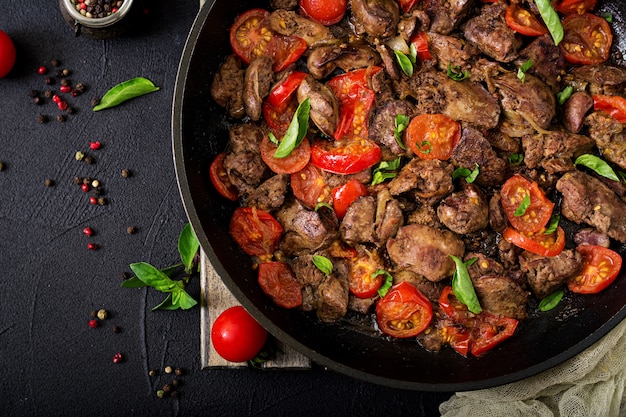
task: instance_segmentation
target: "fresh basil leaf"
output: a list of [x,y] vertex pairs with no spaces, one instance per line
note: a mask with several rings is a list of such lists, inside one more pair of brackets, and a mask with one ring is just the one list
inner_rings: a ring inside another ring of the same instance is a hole
[[171,293],[167,295],[167,296],[162,302],[151,309],[151,311],[162,310],[175,310],[179,308],[173,304],[172,299],[173,298]]
[[567,85],[561,92],[557,93],[557,99],[560,105],[563,105],[571,96],[574,90],[574,89],[571,85]]
[[413,64],[407,55],[400,51],[399,50],[395,50],[394,52],[396,57],[396,59],[400,67],[403,72],[407,77],[411,77],[413,74],[414,69]]
[[197,304],[197,301],[192,297],[182,288],[178,289],[172,293],[172,304],[177,307],[181,309],[185,310],[189,309],[193,307]]
[[400,156],[394,160],[388,161],[381,161],[375,168],[373,172],[373,177],[371,185],[375,185],[383,182],[388,179],[394,178],[397,174],[396,170],[397,171],[400,165],[401,160]]
[[126,280],[125,280],[121,283],[121,287],[126,288],[140,288],[149,286],[149,285],[145,283],[136,276],[134,276],[130,278]]
[[432,150],[432,146],[430,142],[426,140],[422,141],[421,144],[418,144],[418,151],[423,154],[430,154]]
[[385,279],[377,291],[378,295],[382,298],[387,294],[388,290],[392,287],[393,283],[393,277],[390,273],[386,271],[381,269],[382,270],[378,270],[371,274],[371,278],[373,279],[380,275],[384,275]]
[[599,15],[603,18],[609,23],[613,23],[613,15],[609,12],[603,12]]
[[469,183],[473,183],[476,179],[480,171],[479,166],[476,162],[475,167],[470,174],[470,175],[465,178],[466,182]]
[[469,70],[462,71],[459,65],[455,66],[453,66],[449,61],[447,69],[447,76],[452,79],[456,81],[461,81],[469,77],[470,73],[469,74]]
[[199,248],[199,242],[190,224],[188,222],[184,227],[179,236],[178,243],[178,249],[181,260],[185,268],[185,273],[190,274],[192,271],[194,260]]
[[516,153],[509,156],[509,163],[513,166],[517,166],[521,164],[523,162],[524,158],[523,154]]
[[270,133],[269,131],[268,136],[269,141],[279,147],[280,143],[276,137],[271,131]]
[[555,10],[552,7],[550,0],[535,0],[536,5],[542,18],[552,37],[555,45],[559,45],[563,38],[564,34],[563,28],[559,17]]
[[182,286],[182,282],[172,280],[160,270],[149,264],[144,262],[130,264],[131,270],[135,273],[137,278],[143,282],[148,286],[152,287],[162,292],[169,292],[178,286]]
[[317,203],[314,209],[315,213],[316,212],[322,207],[325,207],[329,209],[334,211],[334,207],[328,203],[324,202],[321,202]]
[[455,262],[456,268],[452,278],[452,285],[453,291],[458,300],[467,306],[470,312],[478,315],[482,310],[470,277],[467,268],[470,264],[464,263],[457,257],[453,255],[449,255],[451,259]]
[[323,256],[319,255],[313,255],[312,257],[312,261],[315,266],[327,276],[331,274],[333,269],[333,265],[331,261],[327,258]]
[[274,158],[283,158],[288,156],[302,141],[307,134],[310,110],[310,100],[308,97],[300,103],[284,136],[280,144],[274,154]]
[[532,59],[528,59],[528,60],[524,62],[520,68],[518,70],[517,75],[518,79],[520,79],[522,83],[522,85],[525,81],[526,76],[526,72],[531,68],[533,63]]
[[519,217],[523,216],[530,205],[530,195],[526,193],[522,201],[518,206],[515,211],[514,214],[515,217]]
[[618,171],[619,178],[620,176],[622,180],[624,182],[626,182],[626,172],[620,170],[621,171]]
[[456,168],[452,174],[452,178],[454,179],[459,178],[459,177],[464,178],[468,177],[471,173],[471,171],[467,168]]
[[589,154],[585,154],[580,156],[575,160],[574,165],[581,165],[586,167],[592,170],[598,174],[605,177],[615,181],[620,181],[615,172],[605,161],[598,157],[594,155]]
[[557,213],[553,213],[550,219],[546,229],[543,234],[549,235],[555,232],[559,224],[560,219],[560,215]]
[[563,298],[564,294],[563,290],[559,290],[542,299],[539,304],[538,309],[543,312],[548,311],[556,307],[561,300]]
[[411,42],[410,41],[409,50],[409,54],[408,56],[412,63],[415,64],[417,60],[417,49],[415,43]]
[[138,97],[153,92],[158,91],[160,88],[154,85],[152,81],[142,77],[138,77],[123,82],[113,87],[105,93],[105,94],[101,99],[99,104],[93,107],[93,111],[97,111],[113,107],[133,98]]
[[394,125],[394,137],[396,141],[400,148],[405,150],[407,149],[403,142],[401,134],[408,126],[410,118],[407,116],[402,114],[398,114],[395,118]]

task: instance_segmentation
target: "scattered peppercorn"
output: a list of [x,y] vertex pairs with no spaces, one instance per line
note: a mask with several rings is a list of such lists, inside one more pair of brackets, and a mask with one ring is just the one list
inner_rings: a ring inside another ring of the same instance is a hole
[[71,85],[62,85],[59,89],[61,93],[69,93],[73,90],[72,89]]
[[30,97],[33,98],[38,96],[39,94],[40,93],[36,90],[34,89],[30,91]]
[[127,233],[132,235],[133,234],[136,232],[136,228],[132,226],[129,226],[127,229]]
[[75,108],[74,108],[70,106],[68,106],[66,110],[66,113],[70,114],[74,114],[75,112]]
[[75,176],[73,180],[73,181],[75,185],[79,185],[82,184],[82,178],[78,176]]
[[89,202],[93,205],[97,205],[98,203],[98,199],[95,197],[90,197]]
[[47,90],[44,92],[44,96],[47,98],[52,98],[54,94],[53,91],[49,90]]
[[97,150],[101,148],[101,143],[98,141],[92,141],[88,143],[90,144],[89,145],[90,149],[95,150]]
[[91,182],[91,186],[94,188],[98,188],[100,184],[98,180],[96,179],[95,179]]
[[92,108],[96,106],[100,103],[100,99],[98,98],[92,98],[90,103]]
[[96,310],[92,310],[90,313],[90,316],[94,318],[97,317],[97,312]]
[[0,162],[0,170],[1,172],[4,168],[4,163]]
[[51,61],[51,65],[55,67],[59,67],[60,65],[60,61],[56,59],[52,59]]
[[173,368],[171,366],[168,366],[164,367],[164,372],[168,374],[171,374],[173,372]]
[[93,319],[89,320],[88,324],[90,328],[94,328],[98,327],[98,321],[96,319]]
[[81,186],[82,191],[84,192],[88,192],[90,189],[89,185],[85,183],[84,182]]
[[46,76],[48,77],[45,77],[45,83],[48,85],[53,85],[55,82],[54,78],[50,77]]
[[112,328],[112,332],[116,334],[121,332],[121,330],[119,326],[113,325]]
[[50,187],[54,186],[54,181],[52,179],[48,178],[44,181],[44,183],[46,187]]
[[87,246],[88,249],[91,250],[97,250],[99,248],[97,244],[93,243],[88,243]]
[[39,67],[37,71],[40,75],[45,75],[48,71],[47,67],[46,67],[42,65],[42,66]]
[[66,116],[61,114],[58,114],[56,118],[58,122],[62,122],[62,123],[66,121]]
[[171,385],[169,384],[165,384],[162,388],[162,390],[166,393],[170,392],[172,389]]
[[95,162],[93,157],[89,156],[85,156],[84,161],[87,164],[93,164]]
[[125,178],[129,177],[130,175],[130,171],[127,169],[122,169],[121,174],[122,177]]
[[182,380],[175,378],[174,378],[171,383],[172,386],[176,388],[182,385]]
[[91,179],[87,177],[86,177],[82,179],[82,183],[85,184],[89,184],[91,181]]
[[105,320],[108,316],[108,312],[104,309],[99,309],[97,313],[97,317],[101,320]]
[[178,376],[180,376],[184,374],[184,370],[181,368],[176,368],[175,370],[175,374]]
[[117,352],[113,357],[113,363],[117,364],[122,362],[124,358],[122,354],[122,353]]
[[78,161],[79,161],[83,160],[84,156],[85,156],[83,152],[79,151],[77,151],[75,155],[75,159]]
[[84,234],[89,237],[91,237],[94,233],[93,229],[89,227],[85,227],[83,230],[83,234]]
[[121,272],[121,274],[120,274],[122,279],[125,280],[129,278],[129,274],[126,272]]
[[157,390],[156,394],[158,398],[164,398],[165,396],[165,392],[162,390]]
[[39,113],[38,119],[38,123],[42,124],[47,122],[48,121],[48,117],[46,115],[40,114]]
[[97,200],[98,205],[105,205],[107,204],[107,200],[103,197],[99,197]]
[[67,69],[63,69],[61,72],[62,76],[66,77],[70,75],[70,71]]
[[150,370],[149,370],[148,374],[150,377],[154,377],[154,376],[158,375],[158,370],[156,369],[152,369]]
[[86,91],[86,88],[85,84],[81,83],[77,83],[75,87],[75,89],[78,93],[82,93]]
[[169,393],[172,398],[177,398],[179,394],[178,391],[174,390]]
[[40,97],[38,96],[33,98],[33,103],[37,105],[40,105],[44,103],[44,100]]

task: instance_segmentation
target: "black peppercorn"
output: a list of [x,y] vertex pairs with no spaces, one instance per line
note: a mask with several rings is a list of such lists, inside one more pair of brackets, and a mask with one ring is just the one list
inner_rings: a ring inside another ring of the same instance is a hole
[[48,121],[48,117],[46,116],[47,115],[39,114],[38,118],[38,122],[41,124],[46,123]]
[[92,310],[90,313],[90,316],[95,318],[96,316],[97,318],[97,312],[96,310]]
[[100,99],[98,98],[92,98],[90,103],[92,108],[96,106],[100,103]]
[[165,393],[167,393],[173,390],[172,389],[172,388],[170,384],[165,384],[162,389]]
[[121,272],[121,274],[120,274],[122,279],[125,280],[129,278],[129,274],[126,272]]
[[113,325],[112,328],[112,332],[116,334],[121,332],[121,328],[120,330],[119,326]]
[[51,65],[55,67],[61,66],[60,65],[60,61],[56,59],[52,59],[51,61]]
[[59,114],[59,116],[58,114],[56,118],[57,120],[57,121],[61,122],[65,122],[66,120],[66,116],[61,114]]
[[179,394],[177,391],[174,390],[170,392],[170,396],[173,398],[177,398]]
[[127,169],[122,169],[121,174],[122,177],[125,178],[129,177],[130,175],[130,171]]
[[38,96],[39,94],[39,92],[38,91],[33,89],[34,90],[31,90],[29,94],[31,98],[34,98]]
[[85,156],[84,158],[84,162],[87,164],[93,164],[94,162],[94,158],[90,156]]
[[176,378],[172,380],[171,385],[176,388],[182,385],[182,381],[179,379]]
[[46,187],[50,187],[54,185],[54,181],[53,180],[48,178],[48,179],[45,180],[44,183]]
[[176,368],[175,370],[175,374],[178,376],[180,376],[184,374],[184,370],[181,368]]
[[46,98],[50,98],[54,95],[53,91],[49,90],[47,90],[44,93],[44,95]]
[[55,81],[54,78],[50,77],[45,77],[45,83],[48,85],[53,85]]
[[71,83],[69,79],[65,78],[64,78],[62,79],[61,80],[61,85],[63,86],[67,86],[71,85]]
[[85,84],[81,83],[77,83],[75,87],[75,90],[79,93],[83,93],[86,89],[86,88]]
[[130,234],[134,234],[136,232],[136,228],[132,226],[129,226],[127,229],[127,233]]
[[154,376],[158,375],[158,370],[156,369],[152,369],[150,370],[149,370],[148,374],[150,377],[154,377]]
[[44,103],[44,100],[40,97],[38,96],[33,98],[33,103],[37,105],[40,105]]

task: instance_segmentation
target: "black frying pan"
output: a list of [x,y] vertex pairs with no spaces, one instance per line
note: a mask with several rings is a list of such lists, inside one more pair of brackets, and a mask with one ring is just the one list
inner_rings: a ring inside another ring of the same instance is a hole
[[[426,391],[451,391],[481,389],[515,381],[548,369],[574,356],[601,338],[626,316],[626,276],[625,272],[602,294],[566,299],[554,310],[534,316],[520,325],[516,335],[481,358],[463,358],[449,348],[435,354],[426,351],[413,341],[392,341],[374,334],[371,328],[354,320],[345,320],[336,324],[322,324],[312,315],[279,308],[260,290],[248,256],[241,252],[228,234],[228,224],[235,205],[219,196],[212,186],[208,174],[208,165],[215,155],[225,149],[228,138],[223,112],[210,98],[209,89],[213,74],[230,51],[228,30],[236,15],[253,7],[266,7],[266,0],[215,0],[203,6],[193,26],[183,54],[176,84],[173,108],[173,149],[179,184],[186,211],[203,249],[228,288],[250,313],[277,338],[301,352],[319,364],[360,379],[393,387]],[[618,36],[623,32],[626,7],[622,0],[614,0],[601,5],[601,10],[610,10],[614,16],[613,28]],[[619,50],[626,51],[620,42]]]

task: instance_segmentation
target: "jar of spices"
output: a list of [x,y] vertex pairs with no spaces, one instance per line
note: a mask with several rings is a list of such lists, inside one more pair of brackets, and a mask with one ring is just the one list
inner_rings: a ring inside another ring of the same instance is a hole
[[81,35],[95,39],[105,39],[114,37],[123,33],[129,26],[129,20],[128,16],[133,5],[133,0],[59,0],[59,4],[61,13],[65,20],[73,29],[77,37]]

